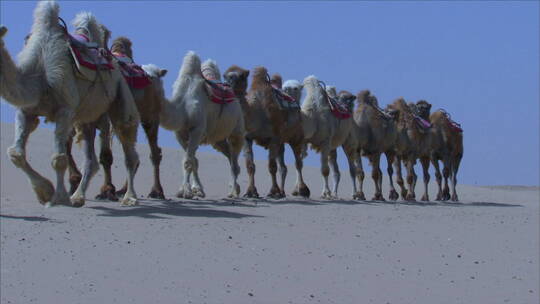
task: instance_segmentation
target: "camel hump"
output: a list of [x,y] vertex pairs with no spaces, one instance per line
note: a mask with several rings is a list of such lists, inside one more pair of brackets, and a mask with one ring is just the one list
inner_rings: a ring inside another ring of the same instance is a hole
[[34,11],[34,19],[35,23],[40,25],[40,28],[49,28],[54,25],[58,24],[59,16],[59,9],[60,11],[59,4],[55,1],[39,1]]
[[184,57],[183,62],[182,69],[184,69],[187,74],[193,75],[197,74],[202,76],[201,67],[201,62],[200,58],[195,52],[190,50],[191,51],[188,51]]

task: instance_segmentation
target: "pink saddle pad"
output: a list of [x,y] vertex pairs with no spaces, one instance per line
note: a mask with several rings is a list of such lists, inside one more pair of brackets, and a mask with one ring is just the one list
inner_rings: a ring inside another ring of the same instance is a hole
[[70,46],[76,59],[80,65],[92,70],[110,70],[114,69],[113,65],[112,65],[110,56],[107,56],[103,49],[99,49],[95,43],[90,42],[88,38],[84,35],[78,34],[69,34]]
[[114,52],[113,54],[117,60],[120,65],[121,71],[129,86],[135,89],[142,89],[146,87],[152,83],[150,78],[140,65],[135,64],[132,59],[124,54]]

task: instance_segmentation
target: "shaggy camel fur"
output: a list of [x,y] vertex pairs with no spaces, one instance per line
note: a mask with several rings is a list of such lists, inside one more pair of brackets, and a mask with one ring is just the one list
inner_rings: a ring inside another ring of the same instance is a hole
[[[435,174],[438,187],[437,200],[447,200],[458,201],[458,196],[456,190],[457,178],[457,174],[463,154],[463,133],[454,129],[451,127],[452,121],[448,114],[443,110],[436,111],[430,115],[429,112],[430,107],[426,109],[426,105],[419,102],[417,106],[420,116],[425,119],[428,118],[432,125],[435,136],[439,142],[438,149],[432,150],[431,157],[431,161],[435,169]],[[442,187],[442,178],[439,167],[439,160],[444,164],[443,172],[444,178],[444,190]],[[452,186],[452,195],[450,196],[448,181],[449,176],[451,178]]]
[[[126,165],[128,172],[128,190],[121,203],[125,205],[132,205],[137,202],[132,180],[139,162],[135,148],[136,134],[139,117],[131,94],[125,81],[117,68],[107,72],[99,72],[109,80],[101,82],[92,81],[80,78],[76,73],[70,56],[65,29],[58,24],[59,5],[53,1],[44,1],[38,3],[34,13],[34,21],[31,33],[25,46],[19,56],[19,66],[15,65],[4,45],[3,36],[7,30],[3,26],[0,30],[0,83],[2,90],[0,94],[7,102],[17,107],[15,144],[7,150],[13,163],[25,172],[41,204],[70,204],[74,206],[83,206],[85,199],[84,194],[90,180],[97,170],[97,166],[93,149],[93,140],[89,141],[90,134],[86,134],[84,144],[87,158],[82,180],[77,190],[70,199],[64,185],[64,175],[68,165],[67,143],[72,131],[73,124],[83,125],[97,121],[104,113],[108,113],[122,144],[126,158]],[[55,122],[55,153],[52,159],[52,166],[56,172],[56,188],[48,180],[32,169],[26,159],[25,152],[27,139],[39,124],[38,116],[45,116],[47,120]],[[80,13],[74,21],[78,33],[85,35],[95,42],[102,41],[102,33],[94,16],[88,13]]]
[[[421,201],[429,201],[428,190],[428,185],[430,177],[428,170],[432,151],[437,150],[440,143],[436,135],[434,128],[425,129],[421,127],[417,120],[417,109],[416,105],[409,106],[405,102],[403,98],[399,98],[389,107],[396,111],[398,116],[397,123],[396,161],[394,163],[396,168],[397,182],[400,185],[402,198],[411,201],[415,201],[415,188],[417,177],[414,171],[414,166],[418,158],[420,161],[423,169],[424,177],[424,194]],[[401,173],[401,162],[404,162],[407,172],[407,178],[408,190],[405,189]],[[426,101],[421,102],[427,104],[431,107]]]
[[324,184],[322,191],[322,198],[334,198],[330,190],[328,182],[329,168],[329,159],[331,151],[342,145],[346,140],[352,128],[353,122],[352,118],[344,119],[339,119],[332,114],[330,106],[328,102],[325,90],[319,81],[315,76],[309,76],[304,79],[303,85],[306,90],[306,96],[303,101],[301,110],[302,114],[302,121],[304,132],[304,138],[305,142],[311,144],[312,149],[320,153],[321,168]]
[[[383,175],[380,166],[380,160],[381,154],[385,154],[387,161],[387,170],[390,183],[390,188],[389,199],[393,200],[397,200],[398,194],[394,187],[393,178],[393,170],[392,165],[395,159],[396,129],[395,121],[396,115],[386,112],[379,108],[377,98],[371,94],[369,90],[362,90],[357,96],[359,105],[354,114],[355,125],[353,128],[354,137],[357,138],[358,148],[363,156],[368,158],[372,167],[372,176],[375,187],[375,193],[372,200],[384,200],[382,192],[382,179]],[[360,163],[358,175],[360,187],[359,197],[365,200],[365,196],[363,192],[363,185],[364,173]]]
[[[161,126],[168,130],[174,131],[179,142],[185,152],[184,167],[184,182],[176,196],[183,198],[190,198],[194,196],[205,197],[204,191],[198,175],[198,161],[195,155],[198,146],[202,144],[210,144],[225,155],[229,161],[231,169],[231,188],[230,197],[237,197],[241,193],[237,180],[240,170],[238,163],[238,157],[244,142],[244,121],[241,106],[237,101],[225,104],[218,104],[211,101],[205,83],[204,73],[205,77],[220,80],[221,76],[218,68],[215,62],[211,60],[206,61],[202,66],[199,58],[194,52],[190,51],[185,56],[177,79],[173,86],[173,98],[169,101],[162,95],[162,109],[160,117]],[[194,180],[191,185],[191,174],[193,174]]]
[[[249,178],[248,186],[244,197],[259,197],[254,178],[255,170],[252,147],[254,141],[258,144],[269,150],[268,165],[272,180],[272,185],[268,197],[279,198],[285,197],[284,186],[286,171],[284,160],[280,155],[283,150],[283,144],[288,143],[294,152],[297,170],[301,170],[298,178],[302,181],[297,185],[299,194],[309,197],[309,190],[303,181],[301,173],[302,165],[302,141],[303,137],[299,111],[281,109],[271,84],[272,80],[276,86],[281,87],[281,76],[275,75],[271,80],[265,67],[255,67],[252,76],[252,83],[246,97],[242,97],[244,93],[243,89],[247,86],[247,71],[237,66],[232,66],[224,73],[224,78],[234,89],[241,102],[245,117],[246,125],[246,141],[244,153],[246,160],[246,166]],[[275,159],[279,159],[282,181],[279,187],[276,176],[278,167]]]

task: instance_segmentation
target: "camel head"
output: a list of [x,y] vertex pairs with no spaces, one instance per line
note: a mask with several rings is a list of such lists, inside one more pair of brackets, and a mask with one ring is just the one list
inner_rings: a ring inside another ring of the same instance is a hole
[[152,78],[152,83],[154,84],[155,88],[160,96],[165,99],[165,94],[163,82],[162,78],[166,75],[168,71],[166,69],[162,69],[157,66],[153,64],[149,64],[147,65],[142,65],[142,69]]
[[313,75],[309,75],[311,76],[306,77],[303,82],[303,85],[306,89],[311,91],[314,90],[322,89],[319,83],[319,80]]
[[133,59],[132,47],[132,43],[130,39],[126,37],[122,36],[115,38],[114,40],[111,47],[111,52],[116,53],[124,54],[125,55],[132,59]]
[[280,74],[278,73],[276,73],[272,75],[270,80],[271,84],[278,88],[281,88],[282,86],[282,78]]
[[295,80],[287,80],[282,86],[283,91],[293,98],[297,101],[299,102],[301,98],[303,86],[299,81]]
[[253,68],[252,81],[252,87],[258,86],[266,84],[269,84],[269,77],[268,72],[266,68],[261,66],[260,66]]
[[6,27],[2,25],[0,25],[0,39],[4,39],[3,38],[6,34],[8,30],[7,27]]
[[78,34],[86,35],[91,42],[103,43],[104,39],[104,34],[97,20],[93,14],[89,12],[79,12],[76,16],[72,23],[75,28],[77,29],[74,31]]
[[426,101],[425,100],[421,100],[417,102],[416,103],[416,110],[418,115],[422,118],[426,120],[429,120],[430,112],[432,105]]
[[201,66],[201,70],[203,75],[206,79],[213,80],[221,81],[221,75],[217,62],[211,59],[207,59]]
[[348,107],[351,112],[354,108],[354,101],[358,98],[348,91],[344,90],[341,90],[337,95],[338,100],[342,103],[346,104]]
[[242,68],[236,65],[233,65],[227,69],[223,75],[224,81],[230,85],[233,89],[237,95],[245,94],[247,90],[248,86],[248,78],[250,71]]

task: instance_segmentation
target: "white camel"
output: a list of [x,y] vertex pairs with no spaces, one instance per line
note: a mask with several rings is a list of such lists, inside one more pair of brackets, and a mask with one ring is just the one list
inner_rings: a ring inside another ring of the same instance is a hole
[[[160,120],[161,126],[168,130],[174,131],[177,139],[185,152],[184,163],[184,180],[176,196],[181,198],[204,197],[205,193],[198,174],[198,161],[196,157],[196,150],[200,144],[210,144],[225,155],[229,161],[231,169],[231,191],[228,197],[238,197],[240,193],[240,188],[237,181],[240,170],[238,163],[238,157],[244,142],[244,123],[241,105],[236,101],[224,104],[218,104],[211,101],[203,73],[206,77],[221,81],[221,76],[217,65],[213,60],[208,60],[201,66],[200,57],[190,50],[185,56],[177,79],[173,85],[173,95],[170,101],[163,96],[162,109]],[[159,69],[145,66],[145,70],[151,75],[155,75]],[[190,181],[193,173],[193,182]]]
[[324,87],[318,79],[314,76],[309,76],[304,79],[303,85],[306,90],[306,95],[302,103],[302,122],[304,130],[304,138],[307,143],[311,144],[312,149],[320,153],[321,171],[324,183],[321,197],[328,199],[337,197],[337,186],[339,182],[339,175],[334,174],[334,192],[331,191],[328,183],[329,167],[329,160],[331,155],[331,151],[342,145],[348,137],[353,123],[351,118],[343,119],[337,118],[333,113],[328,101],[327,94]]
[[[69,51],[69,44],[65,28],[59,25],[59,5],[53,1],[43,1],[38,3],[34,13],[34,20],[31,33],[24,48],[19,55],[19,65],[15,64],[5,47],[3,37],[8,29],[4,27],[0,27],[0,96],[17,108],[15,138],[15,144],[7,150],[12,162],[26,174],[40,203],[49,205],[60,204],[69,204],[81,207],[84,203],[84,193],[90,179],[98,168],[91,158],[79,188],[70,199],[64,185],[64,175],[69,161],[66,154],[67,142],[74,124],[83,125],[97,121],[104,113],[108,113],[124,150],[128,175],[128,189],[122,201],[124,205],[136,204],[136,196],[133,186],[133,179],[138,163],[138,158],[135,148],[136,135],[139,118],[130,90],[118,69],[101,72],[102,81],[84,79],[78,76]],[[47,179],[35,171],[26,160],[26,144],[29,136],[39,124],[39,115],[56,124],[55,133],[55,153],[52,158],[52,166],[56,173],[56,187]],[[75,20],[76,33],[85,35],[92,42],[104,41],[98,23],[91,13],[80,13]],[[93,142],[88,144],[93,148]]]

